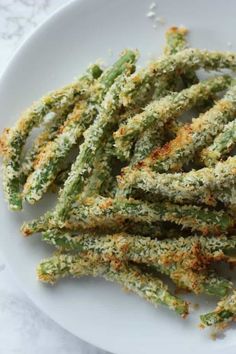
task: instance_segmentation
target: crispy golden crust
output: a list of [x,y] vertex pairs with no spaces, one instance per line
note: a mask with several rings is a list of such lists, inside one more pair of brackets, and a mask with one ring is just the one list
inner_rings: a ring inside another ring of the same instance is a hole
[[8,144],[7,144],[10,131],[10,128],[5,128],[3,131],[2,135],[0,137],[0,153],[2,156],[6,156],[8,152]]
[[174,33],[176,33],[174,34],[178,33],[182,35],[186,35],[189,32],[187,28],[180,26],[182,27],[171,26],[173,27],[168,28],[167,32],[166,30],[166,35]]

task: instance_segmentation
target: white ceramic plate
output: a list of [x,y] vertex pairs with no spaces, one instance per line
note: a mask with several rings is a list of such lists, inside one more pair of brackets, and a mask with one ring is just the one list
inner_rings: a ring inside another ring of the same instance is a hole
[[[164,41],[164,31],[168,26],[184,24],[191,30],[190,39],[192,46],[228,50],[228,42],[232,42],[232,49],[236,49],[235,30],[236,1],[204,0],[193,1],[185,0],[158,0],[157,15],[166,19],[166,25],[157,24],[156,30],[152,26],[152,21],[145,16],[151,0],[87,0],[73,2],[59,11],[42,25],[23,45],[11,61],[1,80],[0,87],[0,128],[13,124],[20,112],[32,102],[46,92],[70,81],[85,69],[87,64],[99,58],[103,58],[110,63],[123,48],[128,47],[140,49],[144,60],[148,59],[149,53],[160,54]],[[38,306],[63,327],[85,340],[112,352],[126,354],[134,353],[138,354],[164,352],[168,354],[173,352],[183,354],[194,353],[211,354],[236,352],[236,337],[233,329],[229,330],[223,340],[210,341],[208,331],[202,331],[197,328],[199,312],[191,316],[185,322],[165,309],[156,309],[134,295],[125,293],[117,286],[97,279],[83,279],[79,281],[66,280],[53,287],[43,285],[37,282],[35,276],[35,268],[40,259],[49,255],[51,250],[41,243],[39,237],[35,236],[30,239],[22,239],[19,228],[23,220],[30,219],[35,215],[37,208],[27,208],[23,213],[15,214],[9,212],[1,196],[0,201],[1,234],[0,246],[22,287]],[[208,306],[205,299],[201,299],[201,312],[205,311]]]

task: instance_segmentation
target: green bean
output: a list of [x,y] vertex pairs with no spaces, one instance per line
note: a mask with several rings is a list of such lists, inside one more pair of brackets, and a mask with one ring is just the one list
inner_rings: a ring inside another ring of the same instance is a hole
[[[66,109],[60,114],[56,114],[46,123],[44,128],[42,132],[38,135],[34,142],[32,147],[27,153],[22,162],[22,168],[23,180],[33,171],[34,167],[34,162],[37,161],[37,155],[41,152],[48,142],[52,140],[57,136],[59,129],[67,118],[69,113],[73,110],[75,102],[72,102],[72,104],[68,106],[68,109]],[[92,84],[94,80],[98,79],[102,75],[102,70],[96,63],[88,68],[88,72],[91,76],[91,78],[87,85]]]
[[174,76],[177,71],[179,75],[189,70],[193,70],[194,71],[200,68],[203,68],[207,70],[218,70],[224,68],[228,68],[234,70],[236,69],[236,65],[235,54],[231,52],[222,52],[193,49],[186,49],[176,54],[166,57],[164,56],[150,64],[149,66],[132,75],[122,90],[121,99],[124,106],[130,106],[141,105],[147,101],[147,97],[150,97],[150,93],[155,89],[155,85],[159,78],[166,78],[171,75]]
[[214,311],[200,316],[201,321],[204,326],[210,326],[220,324],[226,324],[235,319],[236,315],[236,292],[234,289],[233,293],[228,296],[224,298],[218,303],[216,308]]
[[208,295],[215,296],[223,297],[229,294],[233,287],[233,283],[227,279],[224,278],[219,276],[214,272],[210,272],[206,277],[203,283],[203,287],[202,292]]
[[[222,252],[218,252],[219,248],[231,249],[235,247],[235,240],[219,239],[218,245],[216,239],[210,240],[208,245],[205,241],[208,239],[202,239],[198,237],[188,239],[188,242],[183,242],[183,239],[177,240],[173,240],[173,244],[169,247],[170,240],[162,241],[158,242],[147,237],[143,238],[139,236],[130,236],[126,234],[120,234],[96,237],[96,235],[90,234],[84,234],[77,236],[71,236],[71,233],[55,230],[49,230],[43,233],[42,239],[60,249],[78,253],[89,252],[93,252],[98,255],[105,261],[110,261],[113,259],[118,259],[123,262],[132,261],[138,264],[145,264],[157,271],[167,275],[171,278],[178,287],[192,291],[197,294],[202,293],[213,296],[225,296],[232,288],[232,283],[212,272],[208,273],[202,271],[200,273],[190,269],[190,262],[179,265],[180,259],[184,259],[184,254],[180,255],[171,261],[173,255],[176,256],[176,250],[180,244],[190,259],[191,256],[191,264],[198,263],[199,267],[200,253],[196,253],[193,257],[191,249],[200,245],[202,246],[202,251],[206,261],[207,257],[212,258],[217,260],[221,257],[225,258]],[[174,246],[176,241],[179,245]]]
[[63,224],[66,227],[71,224],[83,228],[108,227],[113,228],[117,227],[121,228],[125,220],[128,220],[134,222],[144,222],[151,223],[159,221],[160,222],[171,222],[180,225],[184,228],[188,228],[199,231],[205,234],[213,233],[217,234],[231,229],[234,225],[234,220],[230,215],[222,211],[215,211],[191,205],[184,205],[180,206],[176,204],[172,204],[167,202],[159,203],[146,203],[142,201],[137,201],[132,199],[118,198],[113,199],[109,198],[99,198],[89,200],[88,205],[79,205],[78,207],[74,206],[69,215],[68,221]]
[[[146,129],[140,136],[135,144],[133,156],[131,160],[131,164],[134,164],[142,160],[156,147],[160,147],[163,145],[165,133],[166,125],[163,130],[158,127],[154,126]],[[178,28],[176,27],[171,27],[166,33],[166,45],[164,49],[164,54],[169,55],[177,53],[177,52],[186,48],[186,39],[187,29],[183,27]],[[176,78],[170,78],[170,80],[161,80],[158,85],[155,91],[153,98],[155,100],[159,99],[171,93],[171,90],[176,91],[178,83],[176,83]]]
[[162,222],[171,222],[180,225],[184,228],[188,228],[199,231],[205,234],[215,233],[217,234],[225,232],[234,226],[234,219],[227,213],[222,210],[218,211],[191,205],[182,205],[172,204],[168,202],[149,203],[138,200],[122,198],[117,197],[116,199],[98,197],[96,198],[88,198],[87,205],[75,204],[71,210],[67,221],[63,225],[63,227],[67,227],[67,222],[76,225],[85,229],[105,226],[113,228],[123,224],[125,220],[129,220],[133,222],[144,222],[151,223],[159,221]]
[[[133,261],[139,263],[145,263],[150,266],[152,263],[154,269],[171,277],[178,287],[184,288],[192,291],[197,294],[202,293],[221,297],[226,295],[232,287],[232,283],[218,276],[213,271],[209,274],[196,272],[190,269],[190,264],[197,263],[196,258],[201,255],[197,252],[192,258],[190,250],[201,245],[205,260],[209,257],[218,260],[222,257],[225,258],[219,249],[224,248],[225,250],[235,248],[236,243],[235,239],[229,240],[227,238],[217,239],[207,239],[196,237],[192,237],[183,243],[183,239],[172,241],[170,246],[170,240],[162,241],[158,242],[147,237],[143,238],[139,236],[130,236],[126,234],[120,234],[109,236],[101,236],[98,238],[94,235],[71,236],[70,234],[56,230],[50,230],[43,233],[43,240],[65,250],[79,252],[94,252],[100,256],[105,261],[116,258],[122,261]],[[185,264],[178,265],[172,262],[184,260],[184,254],[176,256],[177,249],[188,254],[188,258],[191,258],[191,263],[189,261]],[[207,257],[208,251],[210,253]]]
[[[145,220],[139,221],[124,220],[118,224],[110,220],[108,224],[104,222],[104,218],[97,222],[96,227],[91,227],[87,224],[83,222],[70,218],[65,221],[64,224],[56,222],[50,212],[49,212],[41,217],[28,222],[24,222],[21,228],[22,234],[27,237],[33,234],[51,229],[58,228],[65,231],[66,230],[80,232],[96,232],[100,234],[105,232],[109,233],[122,232],[128,232],[131,234],[139,234],[145,236],[150,236],[160,238],[166,237],[167,230],[168,228],[168,237],[176,236],[184,233],[177,228],[158,222],[151,223]],[[79,212],[85,211],[90,209],[82,206]]]
[[90,253],[83,256],[61,255],[53,257],[40,263],[37,269],[38,279],[44,282],[55,283],[60,278],[69,275],[74,277],[89,276],[101,276],[110,281],[115,281],[127,289],[137,294],[148,301],[155,306],[161,304],[176,312],[184,318],[188,313],[188,303],[169,293],[167,286],[159,279],[150,275],[142,273],[136,266],[113,262],[103,262],[96,256]]
[[[136,221],[126,220],[122,223],[116,224],[110,222],[109,225],[101,222],[96,228],[91,228],[87,225],[80,222],[68,219],[63,223],[58,224],[54,219],[51,213],[49,212],[44,215],[38,218],[28,222],[24,222],[21,228],[22,234],[27,237],[33,234],[51,229],[58,228],[63,231],[90,232],[104,233],[105,232],[109,233],[122,232],[128,232],[131,234],[139,234],[145,236],[150,236],[150,235],[154,238],[161,238],[166,237],[167,231],[168,229],[168,237],[173,237],[183,233],[183,231],[173,227],[172,225],[165,225],[159,222],[155,222],[151,223],[147,221]],[[81,209],[86,211],[86,208]]]
[[143,112],[129,119],[126,124],[122,124],[117,132],[114,133],[114,137],[118,156],[124,157],[125,159],[129,159],[130,152],[135,138],[148,128],[153,126],[161,128],[169,120],[178,117],[187,110],[194,106],[197,102],[202,101],[211,96],[213,91],[215,92],[223,90],[230,85],[232,80],[227,76],[222,76],[207,80],[192,86],[179,92],[169,94],[161,99],[153,102],[146,106]]
[[236,142],[236,120],[235,120],[227,124],[226,125],[220,134],[216,136],[212,144],[201,151],[200,155],[201,161],[207,166],[213,166],[222,158],[232,150]]
[[[106,260],[110,259],[113,257],[126,261],[132,261],[136,263],[144,263],[150,265],[170,265],[176,263],[181,263],[181,265],[193,269],[202,265],[195,263],[196,257],[202,257],[203,267],[210,261],[226,260],[231,256],[227,256],[227,251],[236,249],[236,236],[223,236],[217,237],[192,236],[160,240],[152,239],[149,237],[144,237],[137,235],[133,236],[126,233],[122,233],[110,235],[102,235],[98,237],[94,234],[78,234],[78,236],[71,236],[71,232],[66,232],[56,229],[52,229],[43,233],[43,240],[48,242],[56,246],[61,247],[65,250],[80,252],[85,252],[90,251],[95,252]],[[189,257],[185,257],[188,253]]]
[[60,168],[61,163],[78,140],[93,121],[96,116],[98,111],[97,109],[109,87],[120,73],[126,70],[126,67],[131,65],[135,59],[135,53],[131,51],[126,51],[112,68],[105,71],[91,89],[90,99],[80,102],[74,109],[66,121],[61,133],[51,142],[47,144],[47,146],[37,160],[35,170],[28,178],[23,191],[26,200],[32,204],[39,200],[55,178]]
[[165,265],[151,266],[154,270],[170,277],[173,282],[175,283],[178,288],[193,292],[195,294],[205,294],[209,296],[213,296],[222,297],[227,295],[232,290],[233,284],[228,280],[220,276],[213,271],[210,272],[205,270],[201,270],[201,272],[184,267],[176,263],[177,264]]
[[182,50],[186,48],[186,36],[188,32],[188,30],[184,27],[175,27],[173,26],[167,30],[165,34],[166,42],[164,49],[164,54],[168,56],[169,55],[175,54]]
[[[134,164],[142,160],[149,155],[153,149],[162,146],[166,136],[164,133],[168,128],[168,132],[174,133],[171,138],[175,137],[175,123],[181,123],[174,120],[169,122],[161,129],[157,126],[151,127],[146,129],[140,136],[135,144],[133,156],[131,160],[131,164]],[[172,27],[166,31],[166,45],[164,49],[164,54],[167,55],[175,54],[181,50],[185,49],[187,44],[186,41],[186,35],[189,31],[183,27]],[[161,81],[155,91],[153,99],[156,100],[167,95],[171,93],[170,89],[176,90],[179,82],[178,78],[176,83],[176,78],[169,78],[171,80]],[[182,75],[182,79],[186,87],[189,87],[194,84],[198,82],[195,72],[190,71]]]
[[68,177],[71,167],[71,164],[69,164],[67,165],[61,169],[61,170],[56,177],[55,181],[54,182],[55,188],[60,187],[62,187],[63,186],[65,182]]
[[124,75],[117,79],[107,94],[101,106],[100,113],[92,126],[86,131],[85,140],[81,147],[80,153],[72,167],[71,173],[70,174],[59,197],[59,200],[55,210],[54,217],[60,220],[65,220],[68,213],[73,202],[76,198],[78,194],[82,192],[86,181],[90,174],[96,158],[96,150],[99,149],[105,138],[110,132],[111,127],[114,125],[119,118],[119,95],[128,76],[124,74]]
[[[224,297],[232,288],[232,283],[226,279],[220,277],[214,272],[200,272],[190,269],[190,261],[186,264],[179,264],[185,255],[181,254],[171,262],[173,255],[176,256],[176,249],[180,244],[183,250],[185,246],[186,257],[191,258],[191,264],[197,263],[199,265],[203,258],[198,258],[204,256],[204,261],[212,258],[216,260],[228,258],[224,255],[224,251],[235,248],[236,242],[234,238],[228,240],[227,238],[215,239],[208,239],[206,245],[200,237],[190,237],[187,242],[183,243],[182,238],[180,241],[173,239],[171,247],[169,247],[170,240],[158,241],[150,239],[149,237],[131,236],[127,234],[121,234],[102,236],[97,237],[95,234],[84,234],[82,233],[77,236],[72,236],[72,233],[56,229],[52,229],[42,233],[42,239],[60,249],[77,253],[93,251],[106,261],[115,258],[124,261],[132,261],[141,264],[145,264],[150,268],[169,276],[179,288],[183,288],[191,291],[197,294],[203,293],[209,295]],[[191,249],[197,248],[200,243],[202,253],[197,253],[193,256]],[[178,243],[175,248],[175,242]],[[223,250],[220,250],[222,246]]]
[[127,167],[119,178],[119,194],[127,195],[134,194],[133,192],[137,189],[147,192],[153,193],[157,197],[169,200],[173,202],[182,204],[187,203],[203,203],[209,205],[215,205],[217,200],[218,200],[227,204],[235,204],[235,189],[236,157],[229,157],[225,162],[218,162],[214,168],[205,167],[196,171],[194,170],[184,173],[158,173],[147,168],[144,168],[140,162],[140,169],[134,169]]
[[94,163],[94,167],[91,175],[87,182],[81,195],[81,201],[85,198],[100,195],[106,194],[107,190],[111,182],[115,178],[110,174],[112,173],[111,168],[111,162],[113,155],[113,145],[114,143],[112,137],[109,137],[105,145],[98,149],[97,153],[97,157]]
[[[177,27],[173,27],[166,31],[166,43],[164,49],[164,55],[168,56],[176,53],[183,50],[187,47],[186,37],[187,29],[182,27],[178,28]],[[174,91],[178,91],[178,89],[181,85],[181,80],[180,76],[176,77],[176,75],[171,75],[170,77],[163,79],[158,80],[155,85],[155,90],[152,99],[158,99]]]
[[131,163],[132,165],[137,163],[145,158],[150,154],[154,147],[160,147],[163,145],[164,139],[164,129],[160,128],[158,129],[157,130],[155,126],[154,128],[150,128],[143,132],[143,133],[139,138],[135,144],[133,158],[132,156]]
[[43,122],[44,118],[48,113],[52,112],[59,116],[64,116],[68,111],[69,107],[73,106],[86,92],[86,87],[91,81],[91,72],[88,73],[75,82],[59,90],[53,91],[46,96],[43,97],[25,112],[21,116],[13,128],[5,130],[1,137],[0,146],[1,144],[1,152],[3,156],[3,179],[5,198],[7,199],[10,209],[15,210],[20,210],[22,207],[22,197],[20,191],[21,165],[21,153],[26,140],[33,128],[38,126]]
[[177,171],[181,169],[185,163],[190,162],[194,155],[194,154],[208,145],[213,141],[215,136],[221,132],[226,124],[232,120],[233,120],[236,112],[236,86],[233,86],[226,94],[223,99],[219,100],[210,110],[193,120],[191,124],[184,126],[179,132],[175,139],[171,141],[160,149],[154,150],[144,161],[145,165],[150,165],[155,170],[160,172]]
[[[186,35],[188,34],[188,30],[184,27],[170,27],[166,32],[166,44],[164,50],[164,54],[167,55],[172,55],[177,53],[187,48]],[[185,87],[189,87],[194,84],[198,83],[198,79],[194,71],[190,70],[181,75],[181,78],[183,82]]]
[[153,150],[155,148],[163,146],[165,142],[170,140],[170,138],[173,139],[176,135],[178,131],[183,125],[181,121],[170,120],[162,127],[155,127],[147,128],[140,136],[136,142],[134,148],[134,152],[130,162],[131,165],[134,165],[146,158]]

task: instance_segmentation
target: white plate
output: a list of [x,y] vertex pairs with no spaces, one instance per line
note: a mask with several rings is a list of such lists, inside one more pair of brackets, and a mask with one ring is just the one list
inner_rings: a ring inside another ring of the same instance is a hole
[[[139,48],[145,61],[150,52],[159,54],[164,43],[164,32],[167,26],[184,24],[191,30],[190,39],[192,45],[212,49],[229,49],[227,42],[232,42],[232,49],[236,49],[235,32],[235,24],[236,4],[234,0],[220,1],[158,0],[157,15],[166,18],[166,25],[157,24],[157,28],[153,29],[151,20],[146,17],[150,0],[88,0],[84,1],[76,1],[63,8],[42,25],[23,45],[13,58],[1,80],[0,87],[0,105],[1,129],[13,123],[21,111],[33,101],[49,90],[65,84],[85,69],[87,64],[101,57],[110,63],[124,47]],[[36,282],[35,267],[39,260],[50,254],[51,250],[41,243],[39,237],[35,236],[30,239],[23,239],[18,229],[23,220],[33,218],[37,208],[28,208],[24,213],[14,214],[8,211],[1,197],[0,202],[1,232],[0,246],[16,276],[20,281],[24,290],[41,309],[62,326],[76,335],[89,342],[115,353],[134,353],[138,354],[162,352],[169,354],[173,352],[185,354],[192,353],[236,353],[236,338],[232,329],[228,331],[225,339],[213,341],[209,339],[209,332],[197,329],[198,313],[190,316],[185,322],[165,309],[155,309],[150,305],[133,295],[122,292],[118,286],[96,279],[83,279],[79,281],[63,281],[53,288]],[[201,299],[201,309],[202,313],[207,307],[206,300]],[[109,50],[113,51],[112,58]]]

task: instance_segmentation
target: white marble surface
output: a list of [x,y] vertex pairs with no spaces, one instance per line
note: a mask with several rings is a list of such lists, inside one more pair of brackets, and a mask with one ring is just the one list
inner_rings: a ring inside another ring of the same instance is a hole
[[[3,258],[0,254],[0,354],[69,354],[105,354],[105,352],[90,345],[80,340],[64,330],[51,320],[44,314],[30,301],[19,287],[13,275],[4,262]],[[0,0],[0,46],[1,50],[0,59],[0,73],[2,73],[11,55],[24,38],[42,21],[56,9],[69,0]]]

